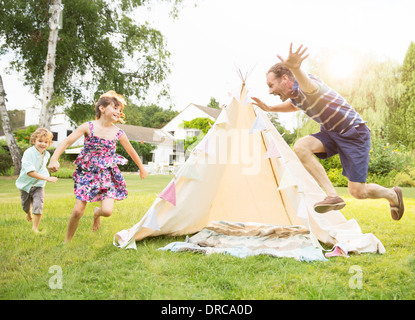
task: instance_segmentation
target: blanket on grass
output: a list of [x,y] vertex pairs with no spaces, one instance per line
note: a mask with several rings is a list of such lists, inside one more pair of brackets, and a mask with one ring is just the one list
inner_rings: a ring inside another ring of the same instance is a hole
[[181,252],[185,251],[206,254],[221,253],[243,258],[256,255],[267,255],[275,257],[288,257],[293,258],[299,261],[327,261],[323,254],[322,249],[316,246],[308,229],[303,226],[292,225],[286,226],[271,225],[254,223],[247,223],[221,221],[217,222],[213,222],[201,231],[183,242],[173,242],[158,250],[169,250],[175,252]]

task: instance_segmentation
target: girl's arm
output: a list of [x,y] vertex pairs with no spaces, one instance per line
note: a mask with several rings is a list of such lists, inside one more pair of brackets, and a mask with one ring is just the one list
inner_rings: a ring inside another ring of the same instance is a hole
[[145,169],[139,157],[139,156],[132,146],[125,133],[123,133],[119,139],[119,140],[121,144],[132,159],[137,165],[139,169],[141,179],[143,179],[147,177],[148,173]]
[[73,132],[63,141],[62,141],[56,149],[51,158],[49,163],[48,168],[51,172],[55,172],[59,170],[59,165],[60,167],[58,160],[61,154],[70,146],[83,135],[88,135],[89,133],[89,127],[88,123],[85,123],[80,126]]

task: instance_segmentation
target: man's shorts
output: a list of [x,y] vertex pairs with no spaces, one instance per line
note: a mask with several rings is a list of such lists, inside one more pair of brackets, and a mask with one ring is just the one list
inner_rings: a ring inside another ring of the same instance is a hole
[[32,206],[32,213],[35,214],[42,214],[43,212],[44,194],[44,188],[42,187],[32,187],[29,193],[26,192],[22,190],[20,190],[21,196],[21,201],[22,209],[27,213],[29,213]]
[[342,134],[332,131],[328,131],[322,127],[320,132],[311,135],[322,141],[327,153],[317,153],[316,156],[321,159],[325,159],[333,156],[338,153],[339,155],[343,169],[342,173],[349,181],[356,182],[366,182],[370,157],[371,141],[370,129],[364,124],[359,125],[351,128]]

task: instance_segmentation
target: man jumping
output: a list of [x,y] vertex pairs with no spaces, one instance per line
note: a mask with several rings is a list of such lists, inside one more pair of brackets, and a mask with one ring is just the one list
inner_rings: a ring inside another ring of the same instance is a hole
[[292,112],[300,110],[304,111],[307,115],[320,124],[321,128],[320,132],[299,139],[294,146],[294,150],[304,166],[326,192],[327,196],[324,200],[315,204],[314,208],[317,213],[325,213],[332,210],[340,210],[345,206],[345,202],[337,194],[322,165],[314,155],[321,159],[325,159],[339,153],[343,169],[343,175],[348,178],[348,189],[350,194],[357,199],[373,199],[384,198],[390,202],[391,215],[394,220],[400,220],[404,212],[404,206],[401,188],[396,187],[388,189],[376,184],[366,183],[371,145],[370,130],[357,112],[347,103],[345,99],[314,75],[306,74],[301,68],[301,64],[308,56],[302,45],[293,53],[291,43],[288,58],[284,60],[280,55],[276,56],[282,61],[272,66],[266,74],[266,79],[270,94],[279,96],[283,102],[273,106],[268,106],[258,98],[252,97],[255,105],[268,112]]

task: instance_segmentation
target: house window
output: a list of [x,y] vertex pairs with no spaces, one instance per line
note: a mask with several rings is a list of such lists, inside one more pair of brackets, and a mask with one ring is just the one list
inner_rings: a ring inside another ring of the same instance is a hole
[[144,155],[144,156],[142,160],[143,164],[148,164],[148,162],[154,162],[154,153],[152,153],[148,154]]
[[67,136],[69,136],[73,131],[74,130],[67,130]]
[[173,152],[176,153],[176,152],[183,153],[184,151],[184,140],[176,140],[174,143],[174,147]]
[[174,155],[169,155],[169,165],[173,165],[173,164],[176,160],[176,155],[172,154]]
[[190,129],[192,130],[187,130],[186,132],[186,136],[189,138],[193,137],[197,136],[196,137],[200,135],[201,130],[195,129]]
[[52,142],[53,141],[58,141],[58,133],[56,132],[52,132],[53,136]]

